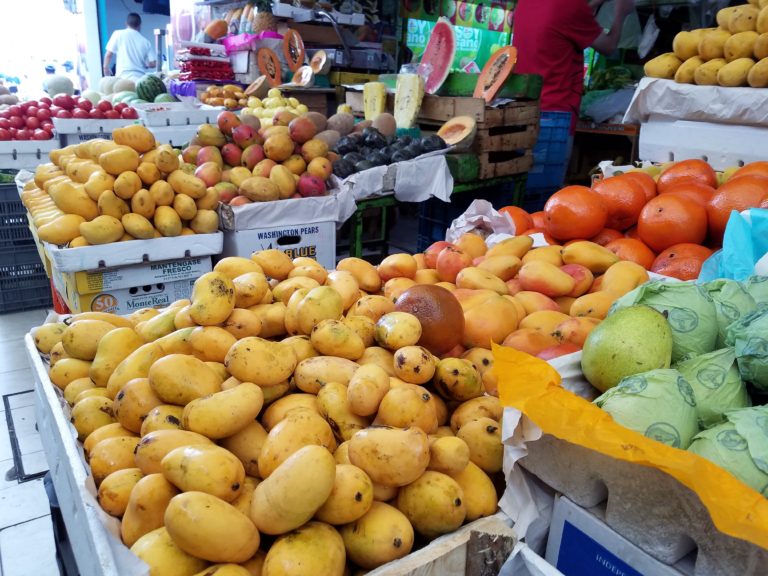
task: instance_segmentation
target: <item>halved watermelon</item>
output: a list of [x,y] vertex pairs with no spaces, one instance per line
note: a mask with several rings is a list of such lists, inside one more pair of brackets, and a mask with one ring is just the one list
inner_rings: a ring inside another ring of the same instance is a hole
[[488,103],[492,102],[499,91],[512,72],[517,61],[517,49],[511,46],[507,46],[500,49],[495,52],[486,63],[478,79],[474,94],[474,98],[482,98]]
[[421,64],[429,64],[432,69],[425,81],[425,93],[432,94],[437,92],[449,74],[455,57],[456,45],[453,26],[447,18],[440,17],[431,33],[429,40],[421,59]]

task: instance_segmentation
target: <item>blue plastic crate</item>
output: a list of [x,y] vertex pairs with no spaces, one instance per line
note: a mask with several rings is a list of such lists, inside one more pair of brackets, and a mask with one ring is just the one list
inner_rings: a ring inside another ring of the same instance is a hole
[[0,252],[0,313],[29,309],[48,307],[51,305],[51,296],[50,283],[36,248],[32,246],[12,249],[3,248]]
[[550,194],[561,187],[564,181],[567,167],[569,141],[571,121],[571,114],[567,112],[545,112],[541,113],[539,138],[533,152],[534,163],[528,174],[527,190],[531,192],[535,190],[537,195],[542,191],[551,190]]

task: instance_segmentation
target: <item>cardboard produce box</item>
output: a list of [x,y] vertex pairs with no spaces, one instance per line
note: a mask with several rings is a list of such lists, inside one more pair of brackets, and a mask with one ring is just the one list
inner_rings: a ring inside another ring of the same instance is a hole
[[88,311],[108,312],[118,314],[129,314],[141,308],[166,306],[179,299],[188,298],[191,294],[193,284],[198,277],[212,269],[211,258],[207,257],[183,259],[89,272],[83,271],[71,273],[61,272],[58,268],[53,268],[53,279],[55,288],[65,300],[71,312],[76,313]]
[[0,169],[30,170],[34,170],[38,165],[49,161],[49,152],[53,150],[61,147],[58,137],[49,140],[11,141],[0,142]]
[[351,193],[347,191],[334,190],[328,196],[294,199],[250,204],[239,206],[219,205],[220,222],[224,232],[223,256],[238,256],[249,257],[254,251],[274,248],[282,250],[292,258],[301,257],[312,257],[329,270],[336,267],[336,224],[345,222],[356,210],[356,205]]

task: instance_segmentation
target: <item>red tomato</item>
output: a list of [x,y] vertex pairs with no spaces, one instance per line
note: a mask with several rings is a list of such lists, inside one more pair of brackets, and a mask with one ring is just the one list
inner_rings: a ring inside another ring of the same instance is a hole
[[52,99],[48,97],[42,97],[39,102],[47,104],[49,107],[52,103]]
[[53,116],[50,110],[46,108],[41,108],[37,110],[36,116],[41,122],[49,119]]
[[12,136],[10,130],[6,128],[0,128],[0,141],[8,141],[12,139]]
[[121,117],[120,113],[116,110],[112,109],[104,112],[104,117],[107,119],[120,119]]
[[26,109],[26,113],[27,117],[36,116],[38,111],[39,111],[39,108],[35,106],[30,106]]
[[93,104],[90,100],[83,98],[81,98],[77,103],[77,107],[84,110],[89,111],[93,108]]
[[4,129],[7,130],[11,128],[11,124],[9,120],[5,118],[0,118],[0,129]]
[[25,128],[26,129],[18,130],[18,131],[16,135],[16,139],[19,140],[30,140],[32,135],[32,131],[29,130]]
[[55,117],[65,119],[72,118],[72,113],[69,111],[65,109],[60,109],[57,113]]
[[98,103],[96,107],[103,112],[106,112],[113,109],[112,104],[105,100],[103,100]]
[[2,110],[4,111],[0,111],[0,119],[9,119],[11,116],[10,112],[7,111],[9,110]]
[[90,118],[88,111],[85,110],[81,108],[75,108],[72,112],[72,117],[74,118],[85,119]]
[[44,102],[40,101],[38,107],[40,109],[49,109],[51,108],[51,104]]
[[95,119],[101,119],[105,118],[104,113],[98,108],[94,108],[89,111],[89,114],[90,118]]
[[127,107],[121,111],[121,117],[124,119],[137,119],[138,117],[137,111],[133,108],[131,107]]
[[32,139],[37,140],[48,140],[52,137],[50,133],[42,129],[36,129],[33,134]]
[[26,127],[30,129],[31,130],[35,130],[39,128],[40,126],[40,122],[36,116],[30,116],[26,119],[25,124],[26,122]]
[[24,118],[19,115],[14,115],[16,116],[13,116],[9,119],[11,126],[15,128],[20,129],[24,128],[25,124]]
[[56,94],[53,99],[53,104],[69,110],[75,109],[75,101],[72,96],[65,94]]
[[22,106],[18,105],[12,105],[7,109],[8,113],[12,116],[21,116],[23,112]]
[[120,103],[114,105],[113,109],[119,112],[120,113],[122,113],[123,110],[128,107],[128,105],[124,103],[120,102]]

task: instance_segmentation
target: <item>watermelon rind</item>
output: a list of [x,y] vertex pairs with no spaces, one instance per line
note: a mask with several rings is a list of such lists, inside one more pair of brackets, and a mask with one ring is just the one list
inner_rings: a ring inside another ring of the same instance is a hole
[[167,92],[165,85],[161,79],[157,76],[152,74],[146,74],[136,84],[136,94],[142,99],[151,102],[159,95]]
[[175,97],[168,93],[164,93],[156,96],[154,100],[154,103],[166,103],[177,102],[177,99]]
[[425,80],[425,93],[432,94],[437,92],[445,81],[451,69],[455,55],[456,45],[454,30],[452,25],[446,17],[440,17],[432,31],[430,37],[421,59],[421,64],[428,64],[433,68]]

